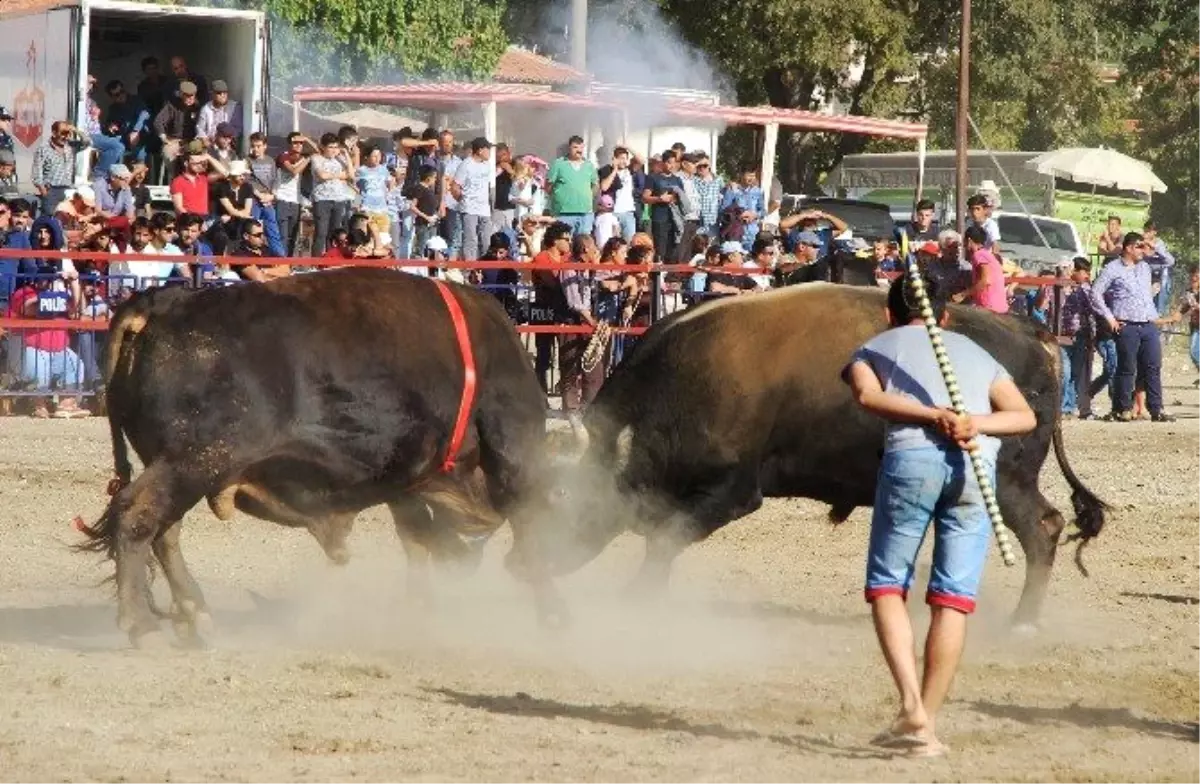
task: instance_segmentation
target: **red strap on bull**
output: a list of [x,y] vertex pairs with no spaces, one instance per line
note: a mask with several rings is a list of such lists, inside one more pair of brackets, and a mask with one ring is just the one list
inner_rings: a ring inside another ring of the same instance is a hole
[[464,378],[463,389],[450,443],[440,469],[444,473],[449,473],[454,469],[459,451],[465,439],[467,427],[476,392],[477,377],[475,363],[466,320],[460,305],[447,284],[439,279],[432,279],[449,311],[464,364]]

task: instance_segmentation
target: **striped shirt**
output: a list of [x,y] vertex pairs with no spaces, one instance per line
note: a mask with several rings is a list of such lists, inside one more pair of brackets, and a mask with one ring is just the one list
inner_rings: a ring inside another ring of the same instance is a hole
[[36,186],[57,187],[68,187],[72,185],[75,175],[75,157],[82,150],[90,146],[90,140],[80,137],[69,141],[60,147],[48,142],[41,145],[36,149],[33,158],[31,183]]
[[1120,257],[1105,265],[1093,286],[1092,295],[1093,304],[1097,312],[1106,319],[1131,322],[1153,322],[1160,316],[1154,302],[1151,287],[1151,266],[1143,261],[1128,265]]

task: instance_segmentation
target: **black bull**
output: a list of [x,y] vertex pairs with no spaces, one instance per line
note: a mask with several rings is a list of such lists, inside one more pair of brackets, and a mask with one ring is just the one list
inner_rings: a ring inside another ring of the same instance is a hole
[[[816,282],[758,295],[729,298],[676,314],[653,327],[609,379],[584,417],[588,446],[571,483],[589,487],[586,496],[563,503],[574,511],[572,524],[549,532],[543,551],[554,573],[568,572],[589,561],[627,526],[647,537],[647,556],[634,587],[662,589],[673,559],[685,546],[758,509],[766,497],[806,497],[831,504],[830,519],[840,523],[857,506],[872,506],[883,441],[883,422],[858,408],[839,373],[855,348],[886,328],[884,291]],[[1067,462],[1059,425],[1058,349],[1053,338],[1027,321],[954,306],[949,327],[973,339],[1005,366],[1035,410],[1038,427],[1026,436],[1003,439],[997,467],[998,499],[1006,524],[1014,531],[1026,554],[1026,579],[1015,621],[1036,622],[1065,520],[1038,490],[1038,476],[1051,444],[1071,490],[1081,544],[1101,532],[1104,505],[1078,480]]]
[[[389,505],[414,575],[421,581],[428,554],[470,562],[482,538],[510,519],[515,532],[511,565],[533,584],[544,618],[562,609],[549,580],[539,579],[522,515],[544,477],[545,400],[528,358],[503,309],[489,294],[457,285],[450,288],[465,317],[476,365],[477,392],[456,467],[441,471],[464,389],[464,362],[447,305],[429,280],[385,269],[350,269],[197,292],[166,288],[137,295],[115,312],[106,359],[106,396],[117,476],[114,495],[84,547],[115,559],[119,624],[137,645],[158,628],[147,582],[152,551],[172,591],[172,617],[181,636],[198,642],[197,623],[209,621],[205,601],[179,550],[179,520],[203,498],[219,518],[229,519],[235,508],[266,520],[310,530],[334,562],[346,560],[344,542],[357,511],[382,503]],[[124,438],[128,440],[146,468],[133,481]]]

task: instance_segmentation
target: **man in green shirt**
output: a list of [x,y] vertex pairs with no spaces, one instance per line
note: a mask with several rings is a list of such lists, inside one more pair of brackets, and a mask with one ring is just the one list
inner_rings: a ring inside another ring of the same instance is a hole
[[584,158],[584,140],[577,135],[568,139],[568,156],[557,158],[550,167],[546,179],[545,185],[550,197],[550,211],[558,220],[572,227],[572,235],[591,234],[593,228],[595,199],[599,183],[597,171],[592,162]]

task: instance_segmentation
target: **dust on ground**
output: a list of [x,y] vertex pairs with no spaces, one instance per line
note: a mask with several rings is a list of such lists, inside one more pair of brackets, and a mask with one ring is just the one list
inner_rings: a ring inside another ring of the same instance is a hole
[[[348,567],[330,567],[309,535],[240,516],[221,524],[201,505],[184,519],[183,549],[219,624],[208,651],[135,652],[117,630],[110,590],[96,586],[112,566],[67,549],[79,536],[67,523],[76,513],[93,520],[101,509],[112,462],[103,421],[0,421],[0,507],[6,512],[0,612],[0,778],[18,780],[1197,780],[1198,646],[1197,393],[1178,359],[1171,365],[1166,394],[1178,424],[1068,422],[1064,432],[1070,457],[1082,479],[1115,507],[1106,530],[1085,556],[1093,577],[1081,577],[1065,549],[1056,568],[1040,635],[1016,638],[1007,627],[1024,569],[1005,569],[993,552],[962,669],[940,724],[952,753],[942,760],[912,761],[889,757],[866,742],[892,716],[894,698],[860,594],[869,513],[860,509],[840,528],[827,525],[822,505],[778,499],[687,552],[678,562],[669,596],[657,602],[623,600],[619,591],[642,557],[640,540],[624,536],[593,564],[561,584],[576,616],[573,628],[554,634],[537,626],[528,593],[502,570],[508,534],[497,535],[475,577],[439,581],[435,607],[423,609],[405,601],[405,558],[384,510],[361,514]],[[1067,487],[1050,457],[1042,486],[1059,508],[1070,509]]]

